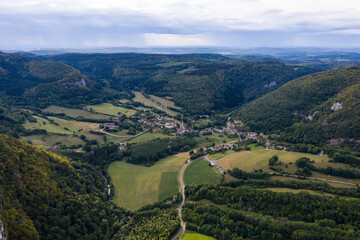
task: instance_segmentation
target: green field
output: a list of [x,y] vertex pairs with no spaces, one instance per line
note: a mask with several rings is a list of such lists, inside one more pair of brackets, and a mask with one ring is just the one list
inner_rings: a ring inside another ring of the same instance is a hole
[[184,173],[184,181],[186,185],[187,185],[196,184],[194,185],[203,184],[216,184],[221,182],[222,176],[214,171],[214,169],[209,166],[209,162],[202,158],[197,160],[196,160],[189,165],[186,169]]
[[262,146],[256,146],[256,144],[250,144],[249,146],[251,150],[257,150],[264,149],[264,147]]
[[210,144],[216,143],[214,144],[219,145],[224,144],[224,140],[226,143],[230,142],[235,141],[239,138],[229,138],[228,135],[226,135],[222,133],[214,133],[214,134],[206,136],[197,137],[193,138],[198,142],[196,146],[197,148],[204,147],[208,147],[212,145]]
[[187,230],[184,235],[182,239],[183,240],[215,240],[215,238],[201,234],[195,232],[189,231]]
[[[283,162],[284,164],[288,164],[289,167],[286,171],[290,172],[290,168],[294,166],[295,161],[301,157],[307,157],[314,161],[320,165],[321,164],[325,165],[331,159],[326,156],[315,155],[303,153],[282,151],[274,150],[263,150],[247,151],[243,151],[226,157],[222,159],[217,163],[222,165],[227,168],[230,169],[237,167],[245,171],[252,171],[255,169],[262,169],[267,171],[271,171],[268,165],[268,161],[272,156],[277,155],[279,158],[279,162]],[[294,163],[290,165],[289,163]]]
[[101,104],[93,105],[89,105],[84,108],[93,109],[95,112],[100,113],[107,114],[109,115],[116,116],[120,115],[117,113],[121,112],[120,113],[124,114],[129,117],[130,116],[135,114],[137,110],[125,108],[123,107],[115,106],[109,103],[103,103]]
[[174,138],[174,136],[172,136],[160,133],[145,133],[135,138],[130,140],[129,143],[142,142],[144,142],[158,138]]
[[[263,149],[263,150],[248,151],[244,151],[230,155],[218,161],[217,163],[229,169],[232,169],[236,167],[249,172],[253,171],[255,169],[261,169],[270,172],[274,172],[270,168],[269,170],[268,161],[272,156],[277,155],[281,164],[276,166],[277,167],[290,174],[295,174],[298,169],[295,164],[296,160],[302,157],[307,157],[315,161],[314,166],[324,168],[330,166],[336,168],[349,168],[347,164],[329,162],[330,158],[329,157],[304,153],[292,152],[273,150],[267,150]],[[313,173],[311,177],[315,177],[319,178],[351,183],[360,184],[360,179],[349,179],[340,177],[330,176],[315,172],[311,172]],[[340,184],[344,187],[348,187],[344,184]],[[328,184],[335,185],[330,183]]]
[[221,153],[217,153],[215,154],[209,155],[209,159],[212,160],[217,160],[221,158],[223,158],[227,156],[231,155],[235,153],[236,152],[232,150],[228,150],[223,153],[219,152]]
[[26,141],[30,141],[35,145],[40,147],[44,149],[48,149],[54,145],[56,144],[59,145],[63,145],[70,146],[74,145],[85,144],[86,143],[79,138],[71,135],[67,135],[63,136],[49,133],[50,134],[43,135],[45,134],[40,134],[28,136],[21,137],[21,140]]
[[[135,98],[134,96],[133,101],[139,102],[142,103],[147,106],[150,106],[165,112],[172,116],[176,116],[178,113],[169,109],[160,107],[159,105],[147,98],[140,92],[132,92],[135,94]],[[162,100],[169,101],[165,99],[164,99]]]
[[52,113],[59,114],[63,113],[66,115],[73,118],[80,117],[87,119],[96,119],[94,120],[103,119],[109,119],[110,117],[111,116],[95,113],[94,113],[80,109],[74,109],[57,106],[52,105],[42,111]]
[[111,181],[114,186],[114,200],[119,206],[133,210],[139,209],[142,206],[156,202],[160,199],[177,193],[179,189],[179,184],[177,178],[180,170],[187,158],[184,154],[177,154],[179,155],[170,156],[159,161],[150,167],[146,167],[139,165],[130,164],[123,161],[110,164],[108,168],[108,172],[111,178]]

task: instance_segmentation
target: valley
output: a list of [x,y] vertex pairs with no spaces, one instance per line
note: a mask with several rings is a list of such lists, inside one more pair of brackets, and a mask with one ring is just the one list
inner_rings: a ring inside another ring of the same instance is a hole
[[[45,234],[57,239],[104,239],[235,239],[307,239],[300,236],[312,236],[316,231],[327,240],[330,235],[340,239],[356,239],[360,234],[357,220],[360,207],[360,160],[358,99],[359,67],[322,71],[304,64],[295,65],[271,61],[253,62],[220,55],[166,55],[125,53],[121,54],[70,54],[35,57],[30,58],[8,54],[1,54],[0,67],[6,74],[0,75],[1,85],[0,132],[6,134],[0,136],[2,170],[0,177],[2,182],[11,183],[11,187],[0,186],[0,203],[4,203],[0,218],[4,222],[7,236],[22,239],[44,239]],[[34,193],[40,189],[37,182],[52,182],[45,187],[53,190],[39,198]],[[16,216],[27,222],[17,229],[13,228]],[[53,206],[51,201],[62,197],[71,199],[65,204],[58,202]],[[5,196],[4,191],[26,192]],[[42,203],[39,216],[33,210]],[[14,70],[15,66],[22,71],[22,77]],[[52,209],[54,218],[48,215],[47,209]],[[17,88],[17,77],[23,83]],[[58,231],[53,230],[59,221]]]

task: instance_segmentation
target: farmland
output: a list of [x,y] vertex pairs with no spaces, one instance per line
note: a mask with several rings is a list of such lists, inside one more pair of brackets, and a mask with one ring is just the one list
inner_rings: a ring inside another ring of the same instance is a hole
[[130,109],[118,106],[115,106],[110,103],[100,103],[102,104],[93,105],[89,105],[84,108],[91,109],[94,111],[94,112],[106,114],[114,116],[118,116],[120,112],[121,113],[124,114],[129,117],[130,116],[135,114],[136,112],[136,110],[132,109]]
[[158,138],[172,138],[175,136],[171,136],[160,133],[147,133],[140,135],[140,136],[130,140],[129,143],[142,142],[148,141],[151,140]]
[[194,232],[190,231],[186,231],[182,239],[183,240],[215,240],[215,238]]
[[280,161],[286,164],[291,165],[290,163],[295,163],[295,161],[301,157],[307,157],[313,160],[317,163],[322,163],[327,162],[331,159],[326,156],[322,156],[302,153],[281,151],[273,150],[256,150],[254,151],[243,151],[226,157],[222,159],[217,163],[229,169],[233,169],[233,168],[237,167],[245,171],[252,171],[255,169],[261,169],[271,171],[268,167],[268,161],[272,156],[277,155]]
[[114,186],[114,200],[119,206],[133,210],[135,210],[147,204],[153,203],[177,193],[179,184],[177,180],[178,174],[188,155],[180,154],[178,155],[170,156],[159,161],[150,167],[146,167],[139,165],[130,164],[123,161],[114,162],[108,166],[108,170],[112,183]]
[[80,109],[73,109],[52,105],[42,111],[56,114],[64,114],[67,116],[71,117],[76,118],[80,117],[86,119],[93,119],[98,120],[109,119],[110,117],[111,116],[95,113],[91,112]]
[[[268,161],[272,156],[276,155],[279,157],[279,161],[277,161],[281,164],[276,166],[289,174],[294,174],[298,169],[295,164],[296,160],[302,157],[306,157],[314,161],[314,166],[324,168],[328,166],[336,168],[348,168],[348,165],[340,163],[329,162],[330,158],[326,156],[315,155],[311,154],[273,150],[256,150],[254,151],[245,151],[233,154],[221,159],[217,163],[229,169],[232,169],[236,167],[245,171],[251,172],[255,169],[261,169],[265,171],[272,172],[274,171],[270,169],[269,170]],[[329,176],[318,172],[313,172],[312,177],[351,183],[360,184],[360,179],[348,179],[340,177],[333,176]],[[347,185],[341,184],[342,187],[347,187]],[[336,184],[328,183],[335,186]]]
[[135,96],[133,99],[133,101],[139,102],[144,104],[144,105],[153,107],[158,109],[167,113],[171,116],[176,116],[178,113],[167,108],[167,107],[172,105],[171,101],[158,97],[157,96],[154,100],[158,102],[159,102],[165,106],[165,108],[162,107],[157,104],[156,102],[152,101],[144,96],[141,92],[132,92],[136,95]]
[[197,160],[196,160],[187,167],[184,173],[184,181],[186,185],[187,185],[196,184],[194,185],[203,184],[216,184],[221,182],[222,176],[214,171],[213,168],[209,167],[209,162],[202,158]]
[[63,145],[70,146],[82,144],[85,144],[85,142],[79,138],[71,135],[59,135],[50,133],[48,134],[41,134],[21,137],[21,140],[28,142],[29,141],[33,144],[38,146],[44,149],[48,149],[54,145]]

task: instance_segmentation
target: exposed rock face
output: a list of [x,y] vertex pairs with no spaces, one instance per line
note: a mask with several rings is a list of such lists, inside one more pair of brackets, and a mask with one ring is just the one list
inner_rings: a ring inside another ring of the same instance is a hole
[[342,109],[342,103],[338,102],[334,103],[330,108],[331,110],[336,111]]
[[270,88],[276,85],[277,84],[276,81],[272,81],[271,83],[267,84],[264,85],[265,88]]
[[7,238],[5,236],[5,232],[4,225],[1,219],[0,222],[0,240],[6,240]]

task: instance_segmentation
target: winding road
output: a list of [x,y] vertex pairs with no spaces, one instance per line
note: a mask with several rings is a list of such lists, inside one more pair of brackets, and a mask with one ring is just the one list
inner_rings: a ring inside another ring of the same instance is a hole
[[186,168],[186,167],[192,163],[189,158],[186,162],[182,167],[179,174],[180,190],[181,195],[182,193],[182,200],[180,205],[178,209],[178,215],[180,219],[181,223],[181,225],[180,229],[176,235],[172,238],[172,240],[181,239],[184,233],[186,228],[186,224],[185,223],[182,219],[182,213],[181,215],[182,208],[184,204],[185,200],[185,185],[183,181],[183,175]]

